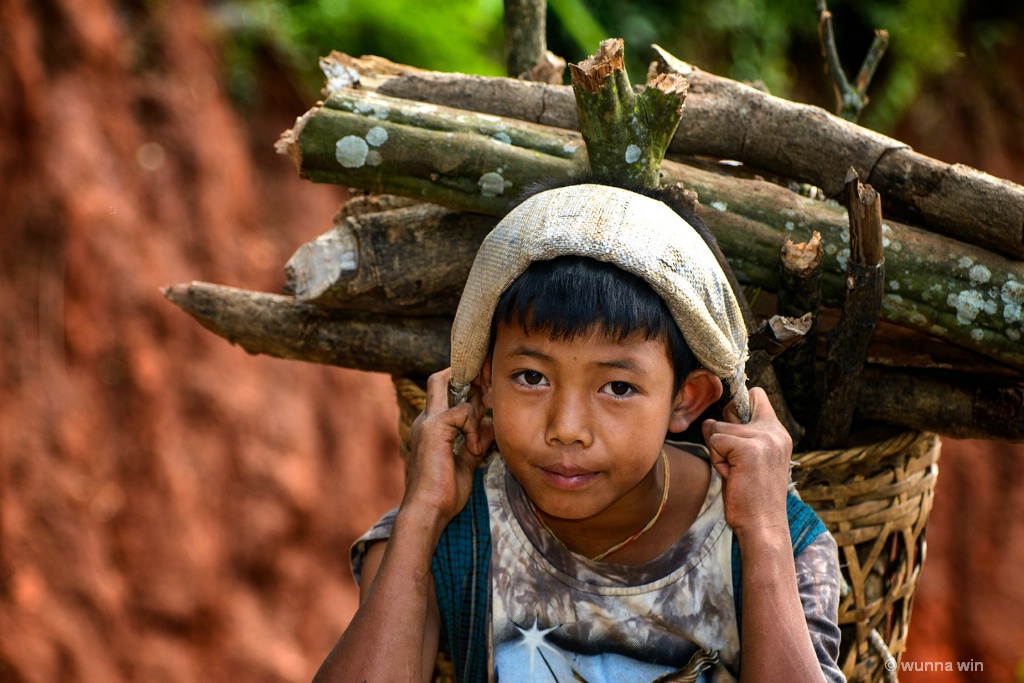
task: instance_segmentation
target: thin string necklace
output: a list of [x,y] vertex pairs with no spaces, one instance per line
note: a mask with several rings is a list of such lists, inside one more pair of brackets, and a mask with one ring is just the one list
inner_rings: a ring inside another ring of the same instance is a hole
[[[591,558],[592,561],[600,561],[625,547],[636,540],[655,525],[660,518],[665,508],[668,499],[670,478],[669,473],[669,464],[664,449],[660,453],[664,474],[664,483],[662,497],[657,511],[647,524],[627,538],[601,553]],[[551,537],[565,549],[569,550],[548,525],[543,518],[540,511],[530,498],[532,509],[538,521]]]

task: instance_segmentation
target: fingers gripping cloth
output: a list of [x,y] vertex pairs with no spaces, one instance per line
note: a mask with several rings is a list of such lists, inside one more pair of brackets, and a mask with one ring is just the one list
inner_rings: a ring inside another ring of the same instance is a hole
[[452,328],[450,404],[454,405],[467,399],[471,381],[479,374],[490,345],[491,321],[500,296],[531,263],[568,255],[587,257],[610,263],[645,280],[665,302],[686,341],[702,366],[728,382],[740,418],[747,422],[750,408],[746,385],[747,334],[738,302],[717,260],[700,235],[674,211],[660,201],[627,190],[601,185],[584,184],[548,190],[529,198],[506,215],[482,243],[469,275]]

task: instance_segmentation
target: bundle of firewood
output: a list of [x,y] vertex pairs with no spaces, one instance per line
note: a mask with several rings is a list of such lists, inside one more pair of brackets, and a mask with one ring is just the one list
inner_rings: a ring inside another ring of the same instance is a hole
[[[598,55],[573,69],[573,87],[523,80],[424,71],[375,57],[353,58],[336,52],[321,62],[328,81],[324,98],[283,134],[277,148],[292,157],[303,177],[367,191],[342,207],[329,231],[300,247],[286,266],[287,290],[279,296],[201,283],[173,285],[164,294],[205,326],[250,352],[420,378],[448,365],[451,318],[479,243],[519,194],[536,180],[578,177],[615,164],[686,192],[716,238],[739,287],[751,294],[752,380],[769,388],[802,446],[837,446],[853,431],[882,423],[954,436],[1024,441],[1024,188],[969,168],[940,162],[816,107],[798,104],[690,66],[659,49],[645,89],[631,90],[621,67],[621,42],[606,41]],[[580,98],[615,83],[620,101],[653,94],[631,109],[600,103],[603,113],[587,114]],[[601,138],[621,129],[637,138]],[[665,161],[655,148],[667,145]]]

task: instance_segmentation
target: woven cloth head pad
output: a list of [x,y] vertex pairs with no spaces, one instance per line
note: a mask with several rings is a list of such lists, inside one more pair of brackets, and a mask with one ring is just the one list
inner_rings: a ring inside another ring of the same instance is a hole
[[601,185],[583,184],[549,190],[530,197],[504,217],[482,243],[469,275],[451,331],[451,400],[464,400],[473,379],[478,375],[489,349],[492,318],[500,296],[532,263],[567,255],[583,256],[613,264],[644,279],[665,302],[683,336],[702,366],[729,383],[737,411],[744,421],[750,416],[745,373],[747,334],[738,302],[715,256],[699,234],[673,210],[660,201],[627,190]]

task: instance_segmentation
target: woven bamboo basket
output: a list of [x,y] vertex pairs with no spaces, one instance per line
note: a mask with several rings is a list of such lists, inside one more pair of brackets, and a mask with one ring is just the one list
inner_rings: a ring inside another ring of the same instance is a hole
[[[845,584],[839,608],[839,623],[842,633],[839,663],[850,683],[871,683],[896,680],[897,664],[905,649],[912,604],[925,556],[925,529],[932,506],[940,446],[937,434],[908,432],[865,445],[841,450],[815,451],[794,454],[794,480],[801,498],[815,509],[837,542]],[[395,377],[394,381],[400,412],[401,453],[408,463],[412,422],[425,406],[425,386],[410,379]],[[436,681],[451,681],[449,664],[440,660]]]
[[839,622],[842,632],[840,665],[850,682],[896,680],[895,667],[905,649],[913,599],[925,557],[925,529],[932,506],[941,444],[937,434],[909,432],[878,442],[846,450],[816,451],[795,454],[794,479],[802,499],[815,509],[839,545],[840,561],[846,585],[839,609]]

